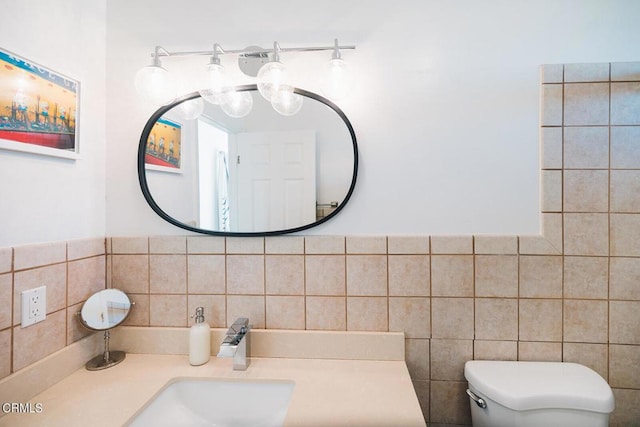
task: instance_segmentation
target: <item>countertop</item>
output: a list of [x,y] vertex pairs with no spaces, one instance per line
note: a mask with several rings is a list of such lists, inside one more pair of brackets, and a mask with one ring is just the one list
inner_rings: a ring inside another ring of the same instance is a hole
[[155,354],[127,354],[126,359],[118,365],[102,371],[88,371],[82,368],[30,399],[35,412],[36,404],[41,404],[42,411],[38,413],[9,414],[0,418],[0,426],[76,426],[107,427],[123,425],[170,380],[177,377],[205,377],[247,379],[274,379],[295,381],[295,386],[284,426],[355,426],[364,427],[391,426],[406,427],[426,425],[421,412],[406,365],[403,361],[351,360],[276,358],[253,358],[247,371],[232,371],[232,360],[213,357],[208,363],[197,367],[189,366],[187,355]]

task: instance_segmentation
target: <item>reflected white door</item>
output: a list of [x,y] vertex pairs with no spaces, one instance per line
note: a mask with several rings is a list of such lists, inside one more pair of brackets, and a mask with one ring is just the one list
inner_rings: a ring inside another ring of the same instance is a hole
[[231,208],[237,218],[237,231],[264,231],[294,228],[314,222],[316,213],[316,192],[315,131],[288,131],[281,132],[238,133],[233,143],[235,150],[230,147],[230,151],[235,153],[234,171],[229,178],[237,183],[236,201]]

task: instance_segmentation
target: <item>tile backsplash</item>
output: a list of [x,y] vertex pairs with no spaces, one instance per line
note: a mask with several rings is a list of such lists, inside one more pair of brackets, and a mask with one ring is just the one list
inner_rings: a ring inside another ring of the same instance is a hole
[[[611,383],[617,403],[610,425],[628,426],[640,424],[640,237],[640,63],[551,65],[542,67],[541,110],[541,188],[542,232],[540,236],[292,236],[257,238],[229,238],[206,236],[107,237],[105,252],[103,239],[55,243],[31,247],[0,249],[0,300],[10,302],[0,308],[0,378],[70,343],[85,333],[78,330],[72,314],[90,293],[105,286],[124,289],[136,303],[128,325],[189,327],[195,307],[204,305],[207,321],[214,327],[225,327],[237,316],[249,316],[255,328],[312,330],[403,331],[406,337],[406,361],[429,426],[471,424],[463,367],[465,361],[473,359],[574,361],[589,366]],[[17,293],[40,282],[46,276],[52,291],[50,313],[45,323],[21,330],[15,312]]]

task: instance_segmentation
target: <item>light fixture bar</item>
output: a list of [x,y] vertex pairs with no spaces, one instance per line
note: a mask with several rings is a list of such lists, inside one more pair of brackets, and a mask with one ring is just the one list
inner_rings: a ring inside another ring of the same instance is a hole
[[[176,51],[172,52],[160,46],[156,46],[155,52],[151,54],[154,58],[163,57],[201,56],[212,56],[215,52],[211,50],[205,51]],[[332,51],[337,48],[341,50],[352,50],[357,47],[354,45],[333,45],[331,46],[303,47],[298,47],[278,48],[278,52],[301,52],[324,51]],[[217,50],[218,55],[227,54],[243,54],[247,56],[269,54],[275,51],[273,48],[269,49],[252,49],[254,48],[230,50],[223,49],[220,45],[216,44],[219,49]]]

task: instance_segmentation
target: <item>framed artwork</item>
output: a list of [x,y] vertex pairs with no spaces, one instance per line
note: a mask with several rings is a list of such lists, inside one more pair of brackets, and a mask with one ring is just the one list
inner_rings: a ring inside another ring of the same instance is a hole
[[182,125],[173,120],[170,120],[163,116],[157,120],[152,128],[146,143],[145,158],[145,165],[146,169],[175,173],[182,173],[181,156],[181,147]]
[[79,119],[79,82],[73,79],[0,48],[0,148],[5,149],[73,159],[78,158],[79,149],[77,124]]

